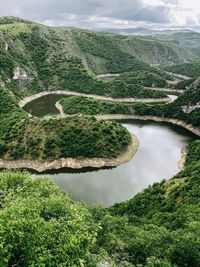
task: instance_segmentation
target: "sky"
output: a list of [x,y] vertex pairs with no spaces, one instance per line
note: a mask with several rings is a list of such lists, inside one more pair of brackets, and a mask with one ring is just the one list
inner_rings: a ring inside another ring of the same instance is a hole
[[62,26],[72,26],[91,29],[100,28],[131,28],[140,27],[157,29],[176,28],[187,28],[200,30],[200,0],[5,0],[0,0],[0,16],[16,16],[49,25]]

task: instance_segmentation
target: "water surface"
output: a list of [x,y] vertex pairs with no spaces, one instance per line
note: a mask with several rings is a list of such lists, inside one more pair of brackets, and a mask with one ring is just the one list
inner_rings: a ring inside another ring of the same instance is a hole
[[49,115],[57,115],[60,113],[56,107],[55,106],[56,102],[63,98],[69,97],[70,96],[62,95],[45,95],[47,96],[43,96],[28,103],[23,107],[24,110],[29,113],[33,116],[39,117],[43,117]]
[[[137,136],[140,142],[140,146],[136,155],[131,161],[116,168],[104,170],[106,169],[91,172],[87,171],[79,173],[74,171],[64,170],[59,173],[55,171],[45,175],[50,179],[56,182],[62,190],[69,192],[74,200],[83,200],[90,205],[101,203],[106,207],[115,203],[127,200],[150,185],[163,179],[169,179],[179,171],[177,165],[179,158],[180,160],[181,151],[189,142],[192,138],[191,134],[187,131],[177,126],[168,125],[163,123],[134,121],[130,121],[123,124],[129,131]],[[25,106],[25,110],[35,116],[42,117],[48,115],[54,115],[59,113],[55,106],[56,102],[64,96],[57,95],[49,95],[38,99],[31,102]]]
[[179,161],[182,148],[188,144],[192,137],[184,130],[180,128],[167,125],[162,123],[132,122],[128,122],[123,124],[130,132],[136,134],[140,141],[140,145],[137,154],[131,161],[116,168],[91,172],[75,173],[68,173],[68,171],[61,173],[47,174],[48,178],[56,182],[62,190],[69,192],[74,200],[83,200],[89,204],[89,205],[101,203],[106,207],[115,203],[127,200],[150,185],[163,179],[168,179],[179,172],[177,165],[178,161]]

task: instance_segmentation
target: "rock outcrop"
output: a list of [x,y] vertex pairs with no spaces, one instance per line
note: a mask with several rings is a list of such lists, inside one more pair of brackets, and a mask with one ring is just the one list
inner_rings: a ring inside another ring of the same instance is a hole
[[30,82],[34,79],[29,76],[28,75],[25,70],[21,69],[20,67],[16,67],[14,70],[14,74],[13,79],[14,80],[20,81],[23,85],[28,85],[26,84],[32,83]]

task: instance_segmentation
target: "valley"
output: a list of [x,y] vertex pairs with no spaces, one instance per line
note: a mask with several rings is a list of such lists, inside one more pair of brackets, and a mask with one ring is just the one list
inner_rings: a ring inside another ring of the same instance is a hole
[[199,37],[190,33],[156,36],[136,36],[97,32],[69,27],[52,27],[13,17],[0,17],[0,196],[0,267],[18,266],[123,267],[200,267],[199,240],[200,223],[199,219],[200,201],[199,189],[200,167],[200,71],[198,42],[190,41],[185,42],[183,36]]

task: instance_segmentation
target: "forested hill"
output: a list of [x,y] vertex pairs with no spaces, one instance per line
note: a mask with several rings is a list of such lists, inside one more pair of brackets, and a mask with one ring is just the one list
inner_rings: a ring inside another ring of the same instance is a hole
[[[0,46],[3,53],[6,49],[13,51],[12,58],[20,52],[21,56],[21,64],[26,63],[29,74],[36,75],[38,70],[42,71],[45,67],[41,64],[45,58],[46,64],[51,63],[55,65],[55,69],[61,70],[67,66],[63,63],[63,59],[67,59],[75,57],[82,61],[86,68],[95,73],[105,73],[110,72],[114,73],[131,71],[144,69],[145,66],[143,62],[151,64],[179,63],[188,62],[195,59],[196,56],[173,40],[169,41],[163,40],[156,38],[150,38],[131,36],[123,36],[106,33],[100,33],[72,28],[64,27],[49,27],[20,19],[11,17],[0,17]],[[32,62],[34,57],[38,62]]]
[[170,66],[166,67],[165,66],[165,70],[178,73],[179,74],[185,75],[193,78],[198,77],[200,74],[200,61],[199,59],[194,61],[193,62],[180,64]]

